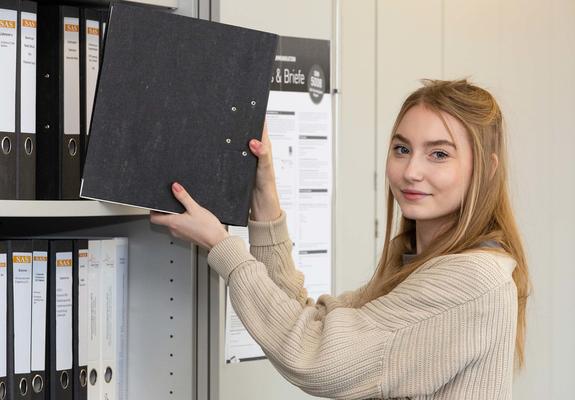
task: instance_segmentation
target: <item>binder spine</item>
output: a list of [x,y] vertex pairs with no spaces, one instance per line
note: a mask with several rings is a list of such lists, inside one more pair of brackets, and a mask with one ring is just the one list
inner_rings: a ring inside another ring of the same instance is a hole
[[87,280],[88,258],[88,240],[74,240],[73,269],[73,341],[74,345],[73,352],[73,382],[74,400],[87,400],[87,359],[88,323]]
[[101,30],[100,19],[101,17],[100,10],[88,8],[81,9],[80,28],[80,114],[80,134],[81,166],[80,171],[83,172],[83,166],[86,155],[87,147],[89,140],[89,131],[99,69],[100,61],[100,40]]
[[88,382],[87,395],[89,399],[100,399],[102,390],[102,381],[100,352],[101,346],[101,322],[100,297],[101,275],[100,259],[101,253],[101,240],[90,240],[88,244],[89,253],[88,270],[88,283],[89,326],[87,363],[88,367]]
[[47,297],[48,249],[48,240],[34,240],[33,247],[32,302],[32,335],[31,358],[31,400],[42,400],[46,399],[46,345]]
[[80,182],[80,141],[79,40],[79,9],[74,7],[38,4],[38,31],[37,128],[38,134],[37,177],[37,198],[42,199],[78,199]]
[[73,393],[72,388],[73,383],[72,376],[72,283],[72,256],[73,248],[71,240],[53,240],[50,244],[49,284],[49,330],[50,366],[48,371],[49,393],[50,399],[67,400],[72,400]]
[[31,366],[30,362],[31,338],[31,326],[32,318],[31,314],[32,282],[32,260],[33,246],[31,240],[14,240],[11,245],[11,255],[9,255],[8,272],[8,292],[9,296],[8,325],[8,334],[9,370],[8,377],[9,381],[8,392],[8,398],[15,400],[31,400]]
[[37,116],[36,120],[38,136],[37,143],[36,198],[44,200],[52,200],[60,198],[60,187],[61,183],[59,174],[60,164],[60,156],[59,137],[62,127],[62,106],[63,94],[61,89],[62,73],[60,66],[62,55],[60,41],[60,11],[59,7],[43,4],[38,4],[37,39]]
[[79,9],[74,7],[62,6],[62,47],[63,57],[61,58],[63,74],[62,88],[63,92],[63,126],[61,148],[61,179],[62,183],[61,194],[61,199],[78,199],[80,191],[80,157],[81,151],[80,138],[80,32]]
[[7,263],[7,318],[6,325],[7,333],[6,356],[7,374],[6,381],[7,399],[13,400],[14,396],[14,356],[14,320],[13,322],[14,305],[13,276],[12,241],[6,241]]
[[8,391],[7,386],[8,365],[7,352],[7,346],[8,298],[8,283],[7,273],[8,265],[8,249],[6,241],[0,241],[0,400],[6,400]]
[[19,15],[18,56],[18,108],[17,128],[18,134],[17,147],[17,169],[18,173],[17,182],[17,199],[35,199],[36,139],[36,44],[37,7],[35,3],[28,1],[22,1]]
[[12,0],[1,0],[0,5],[0,32],[3,44],[0,48],[0,86],[3,94],[0,98],[0,172],[0,199],[17,199],[17,120],[16,116],[17,98],[17,74],[18,64],[17,60],[18,46],[18,1]]

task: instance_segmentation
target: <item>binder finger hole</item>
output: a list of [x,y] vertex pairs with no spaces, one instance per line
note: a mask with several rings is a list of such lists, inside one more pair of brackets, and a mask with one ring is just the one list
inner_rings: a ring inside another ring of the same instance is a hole
[[0,382],[0,400],[5,400],[6,396],[6,387],[5,382]]
[[11,142],[10,138],[5,136],[2,140],[1,144],[2,152],[5,154],[9,154],[11,151]]
[[79,379],[81,387],[86,387],[87,383],[87,371],[84,369],[83,368],[80,372]]
[[69,374],[65,371],[63,371],[60,376],[60,382],[63,389],[67,389],[69,385]]
[[27,384],[27,380],[24,378],[22,378],[19,383],[19,388],[21,396],[26,396],[28,389]]
[[93,368],[90,372],[89,381],[90,379],[90,383],[93,387],[96,384],[97,380],[97,371],[94,369]]
[[70,139],[68,143],[68,147],[70,156],[75,156],[77,152],[77,144],[75,139]]
[[27,138],[26,138],[24,146],[26,155],[30,156],[32,154],[33,150],[33,143],[30,137],[29,137]]
[[110,382],[112,379],[112,369],[109,367],[106,368],[106,369],[104,378],[106,383],[110,383]]
[[42,377],[39,375],[35,375],[32,381],[32,388],[34,392],[34,393],[38,393],[42,392],[44,383]]

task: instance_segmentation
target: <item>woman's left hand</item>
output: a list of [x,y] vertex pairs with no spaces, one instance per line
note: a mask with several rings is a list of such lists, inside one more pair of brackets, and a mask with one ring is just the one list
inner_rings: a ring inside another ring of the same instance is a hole
[[187,192],[179,183],[172,183],[172,191],[175,198],[179,200],[186,209],[185,213],[177,214],[169,214],[153,211],[150,212],[150,221],[155,224],[167,226],[174,237],[192,242],[209,250],[222,240],[229,236],[229,234],[220,222],[217,217],[208,210],[200,206]]

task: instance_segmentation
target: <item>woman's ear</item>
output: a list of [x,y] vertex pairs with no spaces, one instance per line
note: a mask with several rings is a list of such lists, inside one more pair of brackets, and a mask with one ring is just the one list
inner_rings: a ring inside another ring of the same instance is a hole
[[498,158],[496,154],[494,153],[491,154],[492,163],[491,166],[492,164],[490,175],[490,180],[492,179],[498,167]]

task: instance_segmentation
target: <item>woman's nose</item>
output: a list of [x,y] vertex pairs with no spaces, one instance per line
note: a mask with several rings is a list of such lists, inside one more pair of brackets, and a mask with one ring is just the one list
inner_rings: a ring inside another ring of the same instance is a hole
[[404,179],[411,181],[419,181],[423,179],[424,171],[423,160],[416,156],[412,156],[409,160],[404,171]]

